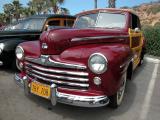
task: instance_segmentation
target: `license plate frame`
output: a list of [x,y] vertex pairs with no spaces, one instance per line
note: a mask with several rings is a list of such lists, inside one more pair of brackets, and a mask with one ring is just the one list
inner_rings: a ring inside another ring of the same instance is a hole
[[30,92],[35,95],[48,99],[50,99],[51,95],[51,87],[50,86],[36,81],[32,81],[30,84]]

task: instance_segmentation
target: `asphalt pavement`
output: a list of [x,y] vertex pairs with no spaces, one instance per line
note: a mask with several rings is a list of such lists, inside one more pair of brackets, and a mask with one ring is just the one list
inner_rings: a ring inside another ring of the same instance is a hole
[[132,80],[127,82],[126,92],[125,95],[124,100],[121,106],[117,109],[112,109],[106,106],[99,108],[85,108],[66,105],[60,103],[53,107],[52,106],[49,100],[44,99],[36,96],[32,96],[28,97],[24,95],[23,90],[16,85],[13,79],[14,75],[14,71],[4,68],[0,68],[0,120],[160,120],[160,60],[153,58],[146,57],[143,65],[135,70]]

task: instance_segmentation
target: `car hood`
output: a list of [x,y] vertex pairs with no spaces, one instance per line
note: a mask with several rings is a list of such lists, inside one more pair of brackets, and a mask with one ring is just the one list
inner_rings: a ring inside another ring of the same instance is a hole
[[[45,32],[43,33],[40,38],[41,48],[42,46],[41,50],[42,54],[59,54],[66,49],[70,47],[86,44],[104,43],[109,43],[126,41],[124,40],[129,38],[127,30],[126,32],[121,30],[107,29],[55,29],[47,32]],[[47,49],[46,47],[44,50],[43,45],[47,45]]]

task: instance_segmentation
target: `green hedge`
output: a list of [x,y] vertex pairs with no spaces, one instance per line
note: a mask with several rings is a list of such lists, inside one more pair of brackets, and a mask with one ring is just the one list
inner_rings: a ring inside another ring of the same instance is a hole
[[143,28],[144,36],[145,34],[146,44],[146,49],[147,53],[151,55],[160,56],[160,27],[156,26],[158,27],[151,27],[147,26]]

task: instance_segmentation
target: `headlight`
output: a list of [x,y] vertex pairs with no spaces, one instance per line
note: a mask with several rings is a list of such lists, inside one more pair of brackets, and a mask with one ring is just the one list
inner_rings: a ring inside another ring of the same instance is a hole
[[22,47],[20,46],[19,45],[16,49],[15,53],[17,58],[17,59],[22,60],[24,57],[24,51]]
[[98,53],[95,53],[91,55],[88,61],[88,64],[91,71],[96,74],[100,74],[104,73],[107,69],[107,64],[108,62],[106,57],[102,54]]
[[4,48],[4,43],[0,43],[0,54],[1,54]]

